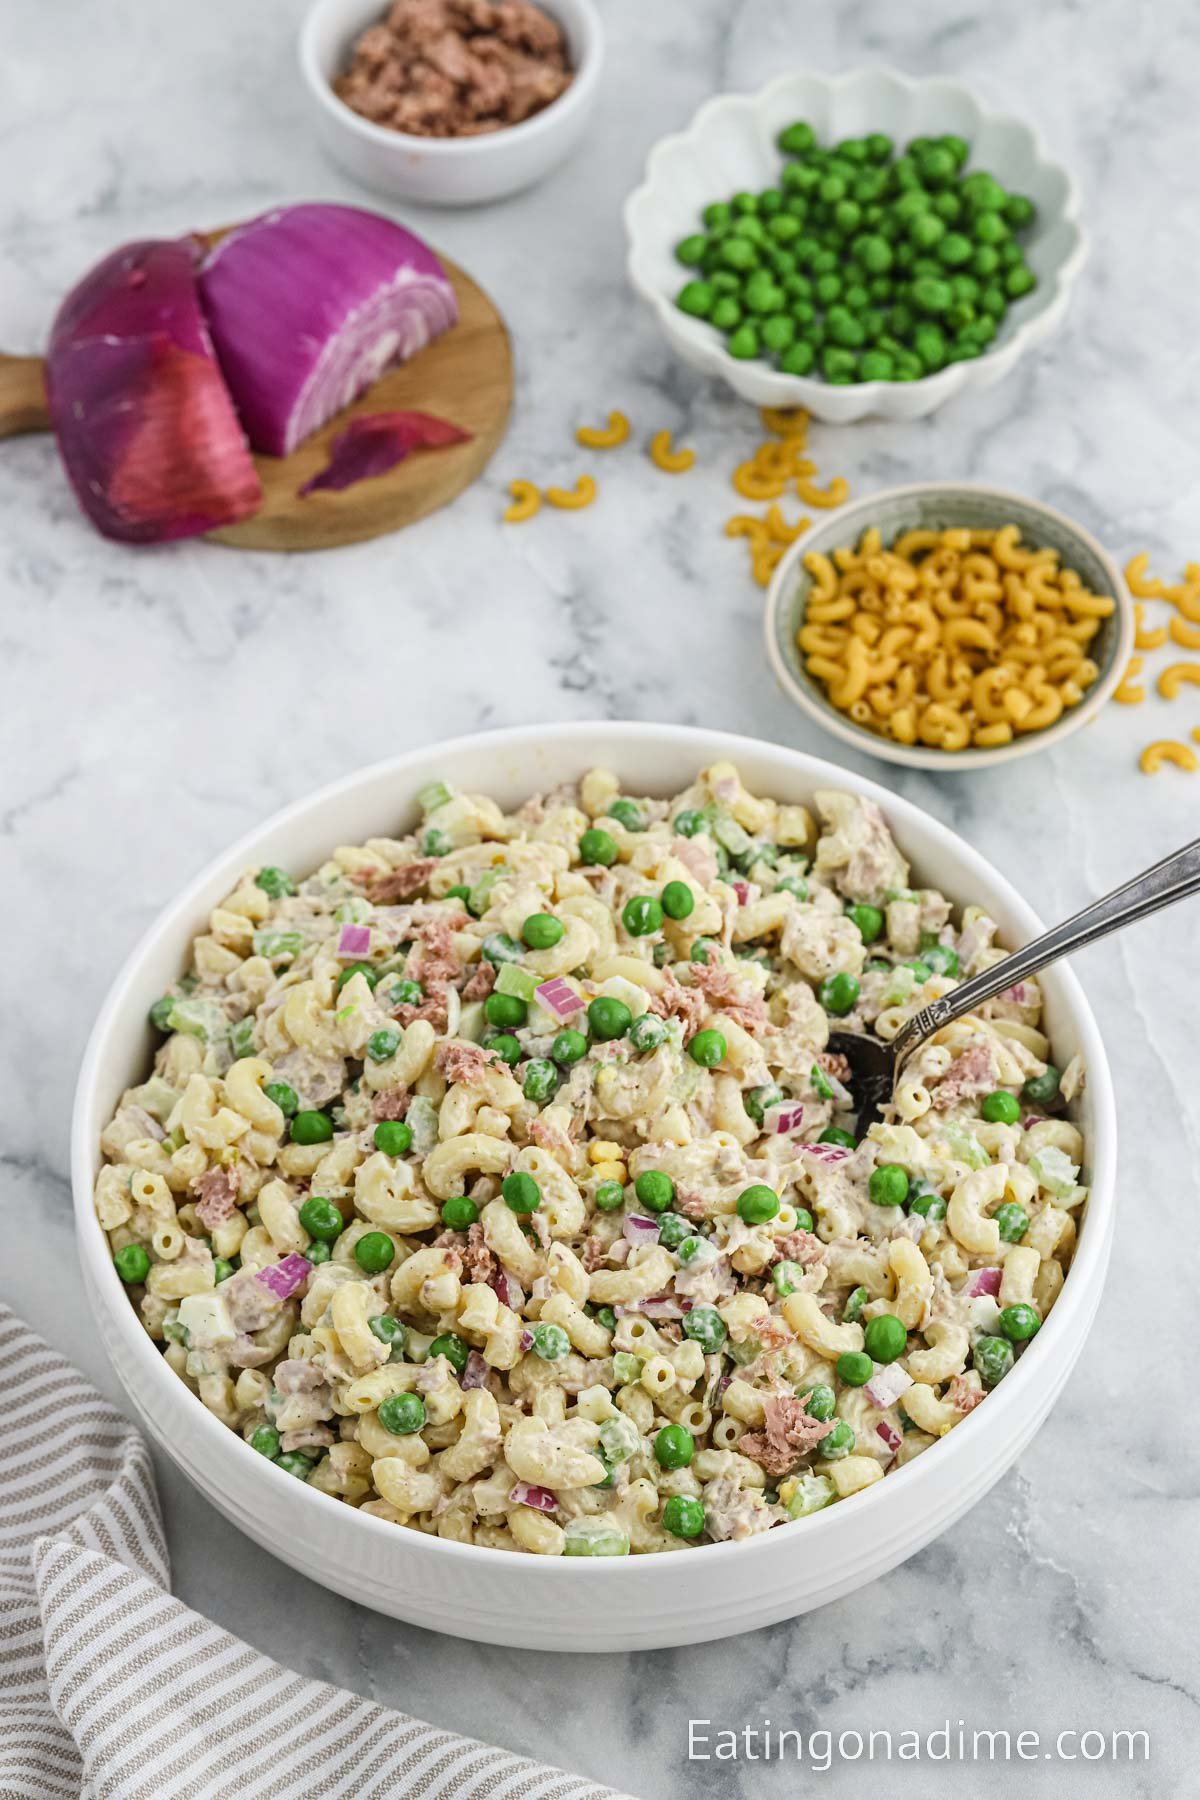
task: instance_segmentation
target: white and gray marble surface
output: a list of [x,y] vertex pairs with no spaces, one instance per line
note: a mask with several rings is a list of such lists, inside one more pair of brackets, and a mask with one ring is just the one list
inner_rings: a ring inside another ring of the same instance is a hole
[[[876,61],[967,79],[987,100],[1030,117],[1081,178],[1094,252],[1065,331],[998,388],[915,424],[814,429],[818,462],[862,491],[902,479],[963,476],[1015,487],[1064,507],[1124,556],[1144,545],[1166,567],[1200,555],[1200,367],[1195,350],[1198,13],[1186,0],[1133,9],[1120,0],[821,4],[790,0],[603,1],[611,53],[599,115],[584,149],[540,189],[491,211],[408,216],[487,285],[513,326],[518,370],[515,419],[490,473],[452,509],[393,539],[292,560],[203,545],[136,554],[98,539],[77,513],[47,438],[0,444],[0,789],[5,957],[0,1292],[110,1393],[117,1391],[82,1299],[72,1239],[66,1153],[72,1085],[85,1035],[108,980],[153,913],[212,853],[283,802],[358,765],[445,734],[523,721],[604,716],[710,723],[848,758],[780,698],[765,667],[743,547],[721,537],[729,468],[757,435],[751,412],[675,364],[625,284],[620,206],[652,141],[716,90],[755,86],[792,61],[832,70]],[[1122,1113],[1121,1210],[1114,1266],[1093,1334],[1061,1403],[1019,1466],[956,1528],[884,1581],[815,1615],[722,1645],[629,1657],[561,1658],[463,1645],[364,1613],[258,1554],[158,1459],[178,1591],[186,1601],[295,1667],[656,1799],[808,1792],[821,1778],[776,1764],[687,1764],[687,1718],[837,1727],[1147,1728],[1151,1767],[834,1767],[820,1790],[840,1796],[881,1777],[894,1794],[1193,1794],[1200,1686],[1196,1647],[1200,1436],[1190,1424],[1200,1123],[1195,1090],[1196,911],[1181,907],[1078,961],[1111,1048]],[[120,240],[235,219],[282,200],[360,196],[317,155],[294,61],[300,1],[2,0],[0,16],[0,342],[33,351],[64,288]],[[1200,779],[1137,773],[1135,752],[1168,715],[1157,703],[1112,710],[1063,748],[998,773],[931,779],[851,758],[968,836],[1053,918],[1196,834]],[[698,448],[698,470],[672,485],[631,454],[604,464],[600,504],[509,531],[496,523],[508,478],[573,479],[573,425],[619,404],[643,433],[670,424]]]

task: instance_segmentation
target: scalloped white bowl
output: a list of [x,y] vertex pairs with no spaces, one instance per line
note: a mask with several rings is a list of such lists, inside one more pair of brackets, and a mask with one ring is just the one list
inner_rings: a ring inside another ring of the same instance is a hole
[[[722,95],[703,104],[685,131],[662,138],[650,152],[643,182],[628,199],[625,209],[629,277],[680,358],[707,375],[716,376],[757,406],[802,407],[820,420],[844,424],[868,416],[908,420],[925,416],[965,389],[988,387],[1010,372],[1022,354],[1057,328],[1066,312],[1070,290],[1087,256],[1087,238],[1078,221],[1078,192],[1068,171],[1048,158],[1035,130],[1016,118],[989,111],[962,85],[945,79],[914,80],[887,69],[868,69],[837,77],[801,72],[785,73],[755,95]],[[1037,221],[1021,244],[1039,285],[1009,309],[993,343],[982,356],[911,383],[873,382],[839,387],[814,378],[787,375],[763,361],[739,361],[728,354],[718,330],[678,309],[673,299],[687,275],[674,256],[675,243],[698,228],[703,206],[743,189],[758,190],[775,181],[783,162],[774,140],[781,129],[799,117],[809,120],[824,143],[877,130],[903,143],[914,136],[957,132],[972,145],[968,169],[987,169],[1006,187],[1029,196],[1037,206]]]
[[976,850],[925,812],[846,769],[769,743],[696,728],[637,723],[576,723],[519,727],[419,749],[351,775],[275,815],[211,863],[157,919],[118,975],[95,1025],[79,1075],[72,1126],[72,1176],[81,1271],[102,1341],[138,1416],[157,1444],[221,1513],[269,1554],[357,1603],[427,1628],[487,1643],[572,1651],[629,1650],[703,1642],[788,1618],[841,1596],[884,1573],[932,1540],[986,1493],[1030,1440],[1060,1392],[1083,1346],[1100,1297],[1113,1231],[1117,1117],[1102,1039],[1076,976],[1061,964],[1042,977],[1050,1034],[1063,1062],[1082,1052],[1090,1074],[1081,1103],[1091,1194],[1071,1272],[1046,1323],[1007,1379],[940,1444],[865,1491],[809,1518],[745,1541],[625,1559],[556,1559],[464,1545],[368,1517],[303,1484],[260,1456],[215,1417],[170,1370],[142,1326],[115,1271],[92,1204],[100,1135],[124,1087],[144,1077],[152,1052],[146,1009],[185,965],[192,937],[249,864],[314,868],[334,845],[413,825],[416,790],[434,778],[491,793],[507,808],[595,765],[611,766],[630,792],[672,794],[715,758],[735,759],[752,790],[803,803],[821,787],[840,786],[883,805],[918,875],[956,900],[981,902],[1013,945],[1041,931],[1036,913]]

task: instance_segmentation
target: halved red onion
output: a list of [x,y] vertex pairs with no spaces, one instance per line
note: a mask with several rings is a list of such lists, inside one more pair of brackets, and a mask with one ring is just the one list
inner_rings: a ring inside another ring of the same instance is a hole
[[555,1512],[558,1504],[556,1495],[549,1489],[518,1480],[510,1490],[509,1499],[511,1503],[523,1505],[545,1513]]
[[270,212],[230,233],[212,248],[200,272],[201,292],[217,355],[250,440],[260,450],[283,456],[358,396],[391,365],[407,360],[457,321],[455,292],[440,261],[419,238],[383,216],[355,207],[307,203]]
[[52,327],[44,364],[49,411],[66,472],[83,510],[104,536],[128,543],[168,542],[239,522],[255,513],[263,501],[260,483],[201,312],[193,241],[139,241],[118,249],[92,269],[64,300]]
[[369,953],[371,945],[371,929],[363,924],[347,923],[341,926],[337,947],[337,957],[353,959],[361,957]]

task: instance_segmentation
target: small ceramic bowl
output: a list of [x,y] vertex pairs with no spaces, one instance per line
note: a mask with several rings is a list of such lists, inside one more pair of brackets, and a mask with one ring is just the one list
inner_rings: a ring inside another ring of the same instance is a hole
[[[767,593],[764,626],[767,653],[781,686],[803,711],[835,736],[888,762],[951,774],[1010,761],[1062,742],[1098,713],[1113,692],[1132,653],[1135,622],[1131,601],[1116,565],[1098,542],[1075,522],[1041,503],[1001,490],[970,484],[922,483],[886,490],[841,508],[795,543],[779,563]],[[861,727],[832,705],[820,683],[807,673],[796,639],[812,582],[803,559],[813,551],[830,555],[836,548],[856,545],[864,530],[877,526],[886,547],[908,529],[964,527],[994,529],[1010,523],[1020,526],[1022,544],[1057,549],[1063,566],[1075,570],[1092,593],[1114,597],[1116,608],[1087,647],[1101,672],[1078,705],[1066,710],[1052,727],[1015,738],[1007,745],[950,752],[919,745],[906,746]]]
[[[1049,160],[1036,133],[1024,121],[987,110],[961,84],[945,79],[914,80],[887,69],[867,69],[836,77],[796,71],[782,75],[755,95],[722,95],[703,104],[685,131],[661,139],[650,152],[643,184],[630,196],[625,209],[629,275],[679,357],[702,372],[717,377],[757,406],[802,407],[821,420],[843,423],[869,416],[906,420],[925,416],[967,388],[984,388],[1009,373],[1024,352],[1054,331],[1066,312],[1070,289],[1086,258],[1086,237],[1077,220],[1078,195],[1068,171]],[[703,206],[741,190],[760,190],[777,180],[783,159],[775,144],[779,131],[799,117],[810,121],[823,143],[872,132],[884,132],[900,143],[920,135],[960,134],[971,144],[970,169],[986,169],[1010,190],[1028,195],[1037,207],[1036,223],[1021,243],[1038,286],[1007,311],[997,337],[985,354],[912,382],[868,382],[842,386],[784,373],[765,360],[739,361],[728,354],[723,335],[705,321],[680,312],[674,298],[688,275],[673,253],[680,239],[697,231]]]
[[523,123],[475,136],[443,139],[410,135],[374,124],[353,111],[334,92],[331,81],[347,66],[354,43],[364,30],[385,16],[387,0],[316,0],[302,26],[299,49],[301,69],[309,92],[318,136],[326,152],[343,170],[375,191],[424,204],[454,206],[481,204],[509,196],[537,182],[558,166],[576,145],[594,110],[604,54],[602,26],[592,0],[537,0],[544,11],[561,24],[575,76],[562,96]]

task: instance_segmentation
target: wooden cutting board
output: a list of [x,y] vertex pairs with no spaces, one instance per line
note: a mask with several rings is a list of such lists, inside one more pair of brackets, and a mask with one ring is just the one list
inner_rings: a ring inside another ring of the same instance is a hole
[[[481,474],[504,435],[512,400],[512,356],[507,328],[491,300],[462,269],[442,258],[460,304],[459,323],[407,363],[385,374],[359,399],[286,458],[254,457],[265,496],[260,510],[249,520],[207,534],[210,538],[240,548],[298,552],[337,547],[396,531],[448,503]],[[330,442],[352,416],[394,410],[428,411],[472,433],[471,442],[442,449],[414,451],[391,471],[338,492],[318,491],[300,499],[298,490],[328,463]],[[50,429],[40,358],[0,355],[0,437]]]

